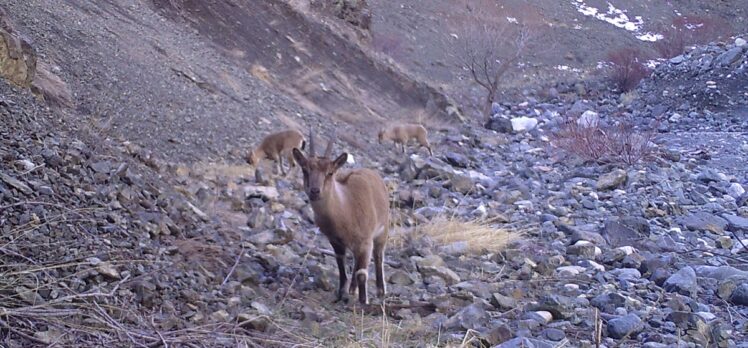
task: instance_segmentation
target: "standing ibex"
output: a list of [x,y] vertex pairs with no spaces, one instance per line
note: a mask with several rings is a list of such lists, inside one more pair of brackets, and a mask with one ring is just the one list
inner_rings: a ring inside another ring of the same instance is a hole
[[269,159],[275,161],[280,172],[285,176],[286,173],[283,167],[283,158],[285,157],[289,163],[290,167],[295,167],[291,149],[298,148],[304,149],[305,143],[304,138],[302,133],[296,130],[287,130],[268,135],[262,141],[259,146],[249,152],[247,159],[248,164],[257,164],[264,159]]
[[392,140],[396,144],[401,144],[403,153],[405,153],[405,147],[410,139],[416,139],[420,146],[425,147],[428,149],[430,155],[433,155],[430,145],[427,138],[428,132],[424,126],[416,124],[403,124],[401,125],[397,125],[381,130],[378,134],[379,143],[381,144],[383,140]]
[[371,169],[358,169],[336,173],[347,162],[348,154],[343,152],[337,159],[331,160],[333,138],[329,141],[323,157],[316,157],[313,136],[310,129],[309,158],[305,157],[299,149],[293,149],[294,157],[302,169],[305,189],[315,215],[315,223],[329,240],[335,253],[339,274],[339,285],[336,302],[344,299],[346,285],[348,281],[345,265],[346,250],[350,249],[354,257],[354,267],[348,292],[352,295],[358,289],[359,303],[368,304],[367,290],[368,268],[373,252],[378,296],[383,299],[385,292],[384,272],[383,265],[384,253],[389,231],[389,202],[388,191],[381,176]]

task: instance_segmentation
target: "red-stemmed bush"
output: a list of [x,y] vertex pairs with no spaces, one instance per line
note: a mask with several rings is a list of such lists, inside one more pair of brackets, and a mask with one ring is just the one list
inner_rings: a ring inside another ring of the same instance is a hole
[[707,43],[711,41],[730,36],[733,31],[729,23],[724,20],[711,17],[699,16],[680,16],[675,18],[668,24],[660,26],[658,30],[664,37],[655,43],[655,48],[662,58],[671,58],[679,55],[683,53],[688,45],[701,44]]
[[610,71],[610,77],[613,83],[623,92],[629,91],[635,88],[641,80],[649,74],[649,70],[643,62],[644,58],[640,50],[633,48],[622,48],[609,52],[608,59],[611,64]]

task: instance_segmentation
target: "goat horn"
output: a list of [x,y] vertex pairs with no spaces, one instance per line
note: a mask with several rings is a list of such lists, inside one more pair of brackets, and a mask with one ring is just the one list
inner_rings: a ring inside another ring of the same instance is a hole
[[314,135],[312,131],[312,127],[310,125],[309,130],[309,153],[310,157],[312,157],[316,156],[314,139]]
[[329,140],[326,148],[324,157],[329,159],[332,154],[332,150],[333,144],[335,140],[336,136],[336,132],[334,132],[332,137]]
[[331,138],[328,142],[325,152],[324,158],[330,158],[330,157],[332,153],[332,149],[334,140],[332,139]]

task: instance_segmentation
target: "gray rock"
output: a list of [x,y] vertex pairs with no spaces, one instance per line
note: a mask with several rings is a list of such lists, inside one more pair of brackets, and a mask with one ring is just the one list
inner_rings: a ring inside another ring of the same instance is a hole
[[546,311],[551,313],[555,319],[568,319],[574,316],[574,310],[578,305],[573,298],[552,294],[547,294],[540,298],[539,302],[527,305],[526,309],[530,311]]
[[542,340],[524,337],[517,337],[492,348],[552,348],[556,347],[556,343]]
[[606,313],[614,313],[616,308],[621,307],[625,307],[627,298],[617,293],[606,293],[597,296],[590,301],[590,304],[595,307]]
[[622,268],[618,269],[610,270],[610,274],[614,275],[616,277],[620,280],[633,280],[641,278],[641,274],[638,269],[628,268]]
[[743,271],[739,269],[729,266],[719,266],[719,267],[704,265],[694,266],[695,273],[700,277],[715,279],[720,281],[730,279],[743,279],[748,280],[748,271]]
[[598,179],[596,183],[596,190],[611,190],[616,188],[620,186],[625,183],[628,177],[627,172],[621,169],[617,169],[611,172],[601,175]]
[[605,238],[600,234],[596,232],[587,230],[581,227],[576,226],[572,226],[564,224],[559,224],[558,229],[566,234],[570,236],[570,243],[575,243],[581,240],[586,241],[592,242],[596,245],[602,246],[607,245]]
[[736,62],[742,57],[743,53],[743,49],[740,47],[735,47],[731,49],[718,56],[716,60],[716,63],[722,66],[731,65]]
[[730,296],[729,301],[737,305],[748,306],[748,283],[743,283],[734,290]]
[[24,194],[29,195],[33,192],[31,188],[27,185],[21,181],[10,176],[4,173],[0,172],[0,180],[4,181],[7,184],[16,189]]
[[741,217],[736,215],[729,214],[725,214],[721,217],[727,221],[727,230],[732,231],[748,231],[748,218]]
[[491,106],[491,114],[494,115],[501,113],[502,109],[503,109],[499,103],[493,102]]
[[469,161],[467,157],[463,155],[453,152],[447,152],[445,155],[446,162],[453,166],[461,168],[467,168],[469,164]]
[[461,175],[454,175],[449,182],[449,188],[453,191],[458,192],[462,194],[468,194],[473,190],[475,186],[471,178]]
[[489,330],[489,331],[482,335],[484,340],[486,340],[490,346],[494,346],[505,342],[514,337],[514,334],[510,327],[504,324],[500,325]]
[[685,61],[685,57],[683,55],[679,55],[675,57],[669,59],[669,62],[676,65],[681,63]]
[[727,189],[727,194],[736,199],[740,198],[746,191],[740,183],[732,183]]
[[541,332],[541,336],[549,340],[557,342],[562,340],[566,337],[565,333],[561,330],[553,328],[547,328]]
[[518,301],[511,297],[505,296],[498,293],[493,293],[491,299],[491,304],[498,309],[503,310],[510,310],[516,308],[518,305]]
[[448,285],[452,285],[460,282],[460,277],[455,272],[448,268],[444,266],[419,266],[418,269],[424,278],[431,276],[435,276],[440,278],[444,280]]
[[512,122],[508,119],[498,116],[499,117],[494,117],[489,120],[484,126],[488,129],[496,131],[502,133],[512,133],[513,131]]
[[415,280],[413,278],[410,273],[402,270],[396,270],[390,274],[388,279],[389,283],[403,286],[410,285],[414,284]]
[[648,222],[646,219],[637,217],[628,217],[615,220],[607,220],[600,234],[605,238],[609,245],[613,247],[626,246],[631,246],[639,244],[642,239],[648,237],[650,233],[650,227]]
[[698,212],[679,219],[678,222],[690,230],[699,231],[709,231],[720,234],[724,231],[728,224],[728,221],[718,216],[705,212]]
[[664,282],[663,287],[666,291],[679,293],[688,296],[695,296],[698,291],[697,277],[693,268],[687,265],[671,276]]
[[480,306],[476,304],[472,304],[466,307],[465,307],[447,320],[444,324],[446,328],[451,329],[479,330],[487,325],[490,319],[489,314]]
[[632,313],[627,315],[609,320],[607,324],[607,329],[608,337],[616,339],[621,339],[625,337],[635,338],[636,334],[644,328],[644,323],[638,316]]

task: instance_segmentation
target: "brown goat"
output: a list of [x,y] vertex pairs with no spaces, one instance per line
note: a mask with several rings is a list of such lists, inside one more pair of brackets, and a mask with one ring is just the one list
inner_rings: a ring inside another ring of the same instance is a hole
[[396,144],[401,144],[403,153],[405,153],[406,146],[410,139],[416,139],[420,146],[425,147],[428,149],[430,155],[433,155],[432,150],[427,138],[428,132],[424,126],[416,124],[403,124],[401,125],[397,125],[381,130],[378,134],[379,143],[382,144],[383,140],[392,140]]
[[348,292],[351,296],[358,289],[359,303],[368,304],[367,288],[368,268],[373,253],[375,267],[378,296],[382,299],[386,293],[383,266],[384,253],[389,231],[389,195],[383,180],[377,172],[369,169],[356,169],[338,173],[339,169],[346,163],[349,154],[343,153],[333,161],[330,157],[334,140],[330,140],[323,157],[316,157],[313,136],[310,131],[309,158],[305,157],[299,149],[293,149],[293,154],[302,169],[304,181],[304,188],[315,215],[315,223],[328,239],[335,253],[339,274],[339,285],[336,302],[348,298],[345,294],[345,289],[348,282],[345,265],[346,250],[351,249],[354,259],[354,267]]
[[303,134],[296,130],[287,130],[268,135],[262,141],[259,146],[249,152],[246,159],[249,164],[256,165],[263,159],[269,159],[275,161],[278,169],[285,177],[286,173],[283,167],[283,158],[285,157],[289,163],[290,167],[296,167],[291,149],[296,148],[304,149],[305,145]]

